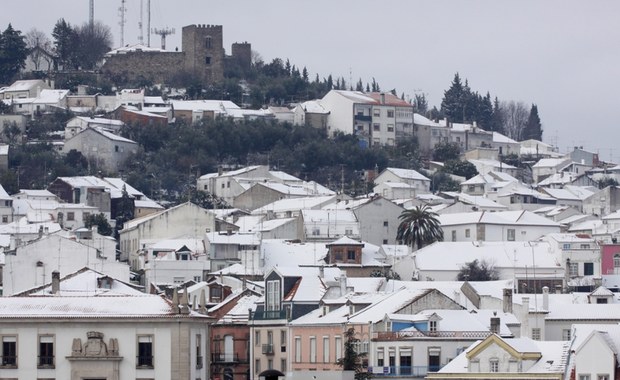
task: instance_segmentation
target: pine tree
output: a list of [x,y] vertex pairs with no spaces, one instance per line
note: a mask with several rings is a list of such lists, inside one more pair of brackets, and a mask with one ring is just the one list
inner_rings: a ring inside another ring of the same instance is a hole
[[492,131],[493,106],[489,92],[484,97],[480,99],[478,114],[476,120],[482,128],[488,131]]
[[372,92],[379,92],[380,90],[379,86],[374,77],[373,76],[372,81],[371,88]]
[[14,29],[10,23],[7,28],[0,35],[0,83],[4,83],[8,84],[19,71],[25,67],[25,63],[28,53],[25,40],[20,31]]
[[288,76],[290,77],[291,75],[291,64],[288,58],[287,59],[285,65],[285,70]]
[[462,123],[464,120],[465,106],[464,102],[465,100],[465,89],[457,72],[455,75],[450,88],[444,92],[444,96],[441,105],[441,112],[452,122]]
[[360,78],[356,85],[356,91],[363,91],[363,84],[361,78]]
[[75,52],[77,48],[77,38],[76,33],[72,26],[62,18],[56,22],[52,34],[54,41],[55,52],[60,64],[66,67],[71,66],[75,63]]
[[542,134],[543,132],[541,122],[538,113],[537,105],[532,104],[528,119],[523,132],[522,137],[523,140],[533,139],[535,140],[542,141]]
[[490,124],[487,128],[488,131],[493,131],[504,134],[504,122],[505,114],[497,97],[496,96],[493,103],[492,116],[491,114]]

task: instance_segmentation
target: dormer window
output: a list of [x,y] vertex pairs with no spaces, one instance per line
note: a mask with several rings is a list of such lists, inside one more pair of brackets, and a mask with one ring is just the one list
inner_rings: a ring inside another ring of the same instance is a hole
[[430,320],[429,323],[429,331],[432,332],[436,332],[437,330],[437,322],[439,321],[434,320]]
[[267,282],[266,301],[266,310],[273,311],[280,310],[280,280],[272,280]]

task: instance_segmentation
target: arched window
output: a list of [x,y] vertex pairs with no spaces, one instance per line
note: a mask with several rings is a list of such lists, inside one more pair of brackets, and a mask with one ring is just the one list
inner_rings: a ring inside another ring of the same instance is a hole
[[614,268],[620,268],[620,254],[615,254],[613,258],[613,262]]

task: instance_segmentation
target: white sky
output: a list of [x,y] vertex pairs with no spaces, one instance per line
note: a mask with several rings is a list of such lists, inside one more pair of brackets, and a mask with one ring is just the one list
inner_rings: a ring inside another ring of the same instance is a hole
[[[375,77],[382,90],[396,89],[401,94],[425,93],[431,105],[439,107],[443,93],[449,86],[455,72],[468,79],[471,88],[484,94],[488,91],[501,100],[514,100],[537,104],[543,125],[543,141],[559,146],[562,153],[577,145],[599,153],[602,159],[620,161],[620,146],[615,145],[620,135],[616,110],[620,109],[620,1],[534,0],[477,1],[455,0],[318,0],[306,1],[264,0],[151,0],[151,26],[176,28],[176,34],[167,38],[167,49],[181,48],[181,27],[190,24],[223,24],[225,48],[229,54],[232,42],[250,42],[266,63],[277,57],[289,60],[300,68],[306,65],[311,77],[332,75],[356,82],[361,77],[365,84]],[[0,0],[0,29],[4,30],[9,22],[24,33],[34,27],[50,34],[55,23],[61,16],[73,25],[88,21],[88,0]],[[120,44],[119,8],[122,0],[95,0],[95,18],[112,27],[115,45]],[[125,44],[137,44],[140,0],[126,0]],[[152,35],[151,46],[160,46],[159,36]]]

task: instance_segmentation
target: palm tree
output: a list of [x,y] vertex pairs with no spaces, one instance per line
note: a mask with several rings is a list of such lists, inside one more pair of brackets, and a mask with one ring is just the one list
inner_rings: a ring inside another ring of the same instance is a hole
[[434,242],[443,240],[443,231],[437,218],[438,216],[435,212],[431,211],[428,205],[417,206],[412,209],[403,211],[399,217],[401,221],[398,227],[397,234],[397,240],[410,246],[419,249],[426,245]]

